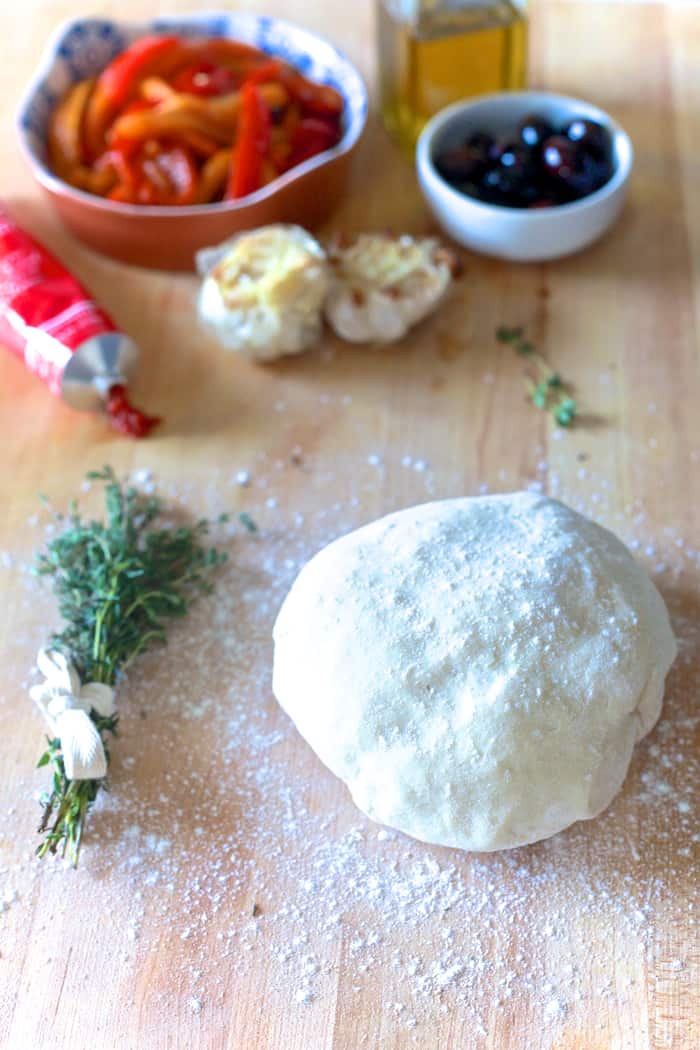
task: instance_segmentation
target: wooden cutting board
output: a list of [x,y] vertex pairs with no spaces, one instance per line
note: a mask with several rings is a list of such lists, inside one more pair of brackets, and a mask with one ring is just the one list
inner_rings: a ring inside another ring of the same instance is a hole
[[[263,369],[232,359],[198,331],[193,316],[194,278],[141,272],[92,255],[67,235],[33,186],[17,153],[11,114],[50,30],[77,10],[70,0],[30,0],[3,8],[1,191],[18,217],[72,265],[144,350],[136,394],[167,421],[152,439],[135,445],[56,402],[9,354],[0,357],[2,429],[0,543],[0,901],[0,1044],[7,1050],[379,1050],[542,1050],[695,1050],[700,1044],[698,708],[700,439],[698,332],[700,321],[700,7],[692,5],[544,1],[533,6],[532,84],[588,98],[613,113],[634,139],[636,166],[629,206],[614,232],[580,256],[544,266],[514,266],[471,256],[450,305],[397,348],[379,352],[341,346],[329,337],[317,353]],[[529,487],[563,498],[608,525],[631,544],[668,601],[681,644],[660,726],[639,748],[622,794],[603,817],[535,846],[502,855],[475,856],[422,845],[367,822],[275,706],[270,690],[270,627],[286,589],[305,559],[330,538],[394,508],[436,497]],[[217,588],[164,650],[144,659],[120,691],[121,735],[114,747],[110,797],[93,813],[79,871],[33,860],[43,727],[26,694],[36,651],[57,621],[53,598],[26,570],[48,531],[40,490],[62,509],[79,489],[85,470],[107,463],[155,484],[192,514],[247,510],[261,526],[259,536],[222,535],[232,559]],[[372,118],[349,194],[331,227],[430,231],[411,167]],[[543,352],[575,384],[584,415],[579,426],[563,434],[523,398],[521,363],[492,337],[500,323],[522,323]],[[253,1],[244,7],[284,15],[331,36],[373,81],[371,4],[325,0]],[[120,13],[141,15],[143,4],[122,0]],[[234,483],[243,468],[252,474],[248,488]]]

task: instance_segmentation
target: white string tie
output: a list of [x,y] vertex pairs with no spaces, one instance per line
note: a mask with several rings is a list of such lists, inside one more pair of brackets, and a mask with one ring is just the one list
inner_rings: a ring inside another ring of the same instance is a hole
[[30,688],[30,695],[43,714],[54,736],[59,738],[67,778],[72,780],[102,779],[107,773],[107,764],[104,748],[100,734],[90,715],[91,708],[105,718],[115,713],[114,690],[104,683],[92,682],[81,684],[79,676],[71,662],[64,654],[56,650],[40,649],[37,658],[37,669],[44,675],[45,681]]

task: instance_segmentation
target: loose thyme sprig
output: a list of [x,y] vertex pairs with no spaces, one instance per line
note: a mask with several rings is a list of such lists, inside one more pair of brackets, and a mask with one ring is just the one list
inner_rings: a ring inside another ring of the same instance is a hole
[[559,373],[553,370],[543,356],[539,354],[532,343],[523,338],[523,328],[500,326],[496,331],[496,337],[499,342],[511,345],[516,353],[530,360],[536,369],[535,378],[527,372],[525,378],[526,386],[530,399],[536,407],[551,413],[557,424],[564,427],[570,426],[576,417],[578,410],[576,401],[571,395],[571,385],[564,381]]
[[[104,483],[106,521],[83,520],[73,502],[69,516],[56,515],[63,529],[38,558],[36,574],[52,577],[59,610],[67,625],[52,637],[51,646],[63,652],[72,662],[82,681],[95,681],[111,685],[137,656],[155,644],[165,644],[167,621],[185,616],[195,596],[211,590],[211,573],[225,561],[227,556],[204,542],[211,524],[204,518],[189,526],[157,527],[165,508],[160,498],[121,484],[111,467],[88,473],[87,479]],[[40,856],[59,851],[77,865],[87,814],[101,789],[106,787],[106,780],[70,780],[66,775],[59,738],[50,739],[38,766],[50,765],[53,773],[52,788],[42,797],[43,815],[38,831],[45,836],[36,851]],[[102,717],[92,708],[90,715],[98,730],[109,762],[106,736],[117,734],[118,716]],[[250,530],[250,518],[242,523]]]

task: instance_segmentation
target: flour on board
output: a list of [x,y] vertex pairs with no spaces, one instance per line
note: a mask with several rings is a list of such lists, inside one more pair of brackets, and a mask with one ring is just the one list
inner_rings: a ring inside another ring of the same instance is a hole
[[[154,952],[166,953],[181,1000],[171,991],[151,991],[166,1017],[179,1008],[214,1019],[232,982],[267,981],[255,993],[290,1010],[313,1010],[333,1001],[338,978],[346,1001],[379,994],[382,1011],[420,1047],[443,1018],[455,1010],[484,1036],[524,1002],[554,1040],[563,1023],[581,1026],[602,1001],[634,996],[646,978],[626,965],[642,951],[652,982],[686,981],[692,961],[663,957],[656,930],[676,920],[693,925],[700,902],[700,834],[692,789],[700,780],[700,763],[695,745],[700,717],[690,697],[700,685],[694,654],[700,642],[700,626],[676,597],[698,580],[700,553],[672,526],[653,533],[643,507],[636,502],[617,515],[611,489],[590,465],[567,485],[539,454],[535,478],[498,477],[499,492],[533,482],[617,531],[653,573],[663,555],[663,588],[681,647],[660,724],[648,742],[642,743],[622,795],[604,816],[532,847],[488,856],[428,847],[362,819],[339,783],[316,760],[272,699],[270,688],[270,631],[281,600],[306,558],[332,538],[373,516],[384,474],[411,462],[401,489],[401,503],[465,493],[460,471],[443,471],[438,485],[432,457],[415,450],[393,457],[357,447],[347,461],[304,456],[317,490],[313,508],[300,496],[293,507],[274,486],[280,472],[260,453],[253,473],[210,472],[203,481],[162,487],[167,496],[212,516],[223,510],[246,510],[261,529],[255,537],[233,533],[230,563],[217,583],[216,596],[199,603],[168,649],[147,655],[120,689],[121,734],[113,749],[112,790],[94,810],[79,870],[68,877],[59,865],[39,866],[24,849],[14,865],[0,873],[3,907],[23,906],[43,881],[61,879],[61,910],[80,912],[82,924],[104,923],[117,960],[129,959],[137,968]],[[24,614],[18,601],[18,644],[33,652],[39,640],[21,628],[37,599],[50,603],[49,594],[10,556],[0,558],[0,571],[25,578]],[[27,774],[23,823],[31,827],[38,776]],[[591,952],[590,973],[582,974],[571,961],[583,939]],[[10,732],[13,711],[0,696],[0,731]],[[347,479],[347,496],[337,504],[337,476]],[[326,484],[332,492],[322,514],[315,511]],[[495,489],[476,477],[470,492]],[[551,944],[560,963],[551,971]],[[197,747],[182,746],[184,730]],[[382,512],[391,510],[381,489]]]

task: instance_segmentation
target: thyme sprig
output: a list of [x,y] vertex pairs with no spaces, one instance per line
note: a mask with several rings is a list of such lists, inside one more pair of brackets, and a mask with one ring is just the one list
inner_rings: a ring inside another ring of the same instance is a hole
[[511,345],[516,353],[532,362],[536,374],[526,373],[525,384],[530,399],[535,406],[551,413],[556,423],[564,428],[570,426],[578,413],[578,406],[571,394],[571,385],[562,378],[560,374],[553,369],[532,343],[524,338],[523,328],[500,326],[496,331],[496,338],[499,342]]
[[[161,521],[165,509],[161,499],[120,482],[110,466],[88,473],[87,479],[104,484],[105,521],[82,519],[74,502],[68,515],[55,514],[62,529],[37,559],[36,574],[51,577],[65,627],[51,637],[51,646],[60,650],[72,661],[82,681],[97,681],[111,686],[136,657],[154,645],[165,644],[167,622],[185,616],[195,596],[210,591],[212,572],[226,560],[226,555],[205,542],[211,523],[204,518],[191,525],[171,525]],[[107,788],[106,778],[94,780],[70,780],[66,775],[59,738],[50,739],[38,765],[52,767],[52,788],[42,796],[43,815],[38,830],[44,837],[37,849],[38,856],[59,851],[77,865],[88,812],[101,790]],[[108,738],[118,732],[118,716],[102,717],[94,709],[89,713],[99,732],[109,764]]]

